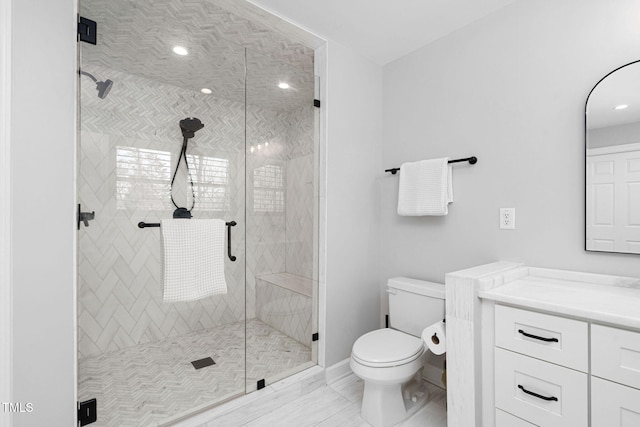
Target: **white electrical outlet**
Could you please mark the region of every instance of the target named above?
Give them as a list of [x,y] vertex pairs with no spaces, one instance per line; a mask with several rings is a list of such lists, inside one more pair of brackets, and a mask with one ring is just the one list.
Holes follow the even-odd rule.
[[500,208],[500,229],[515,229],[515,208]]

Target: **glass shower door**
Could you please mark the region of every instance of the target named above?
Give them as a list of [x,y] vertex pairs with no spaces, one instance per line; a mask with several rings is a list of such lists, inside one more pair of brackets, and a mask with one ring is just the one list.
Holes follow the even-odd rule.
[[[156,2],[119,0],[81,0],[81,14],[98,22],[98,45],[81,44],[79,165],[77,186],[80,212],[94,212],[93,219],[87,213],[78,228],[78,400],[97,399],[98,425],[145,425],[162,423],[245,392],[245,125],[244,48],[211,37],[205,23],[219,12],[205,1],[188,8],[157,7]],[[194,301],[167,301],[162,275],[161,227],[139,228],[138,223],[156,224],[171,217],[177,205],[191,210],[194,219],[218,219],[238,224],[231,229],[231,254],[237,258],[233,262],[227,255],[226,231],[224,240],[226,293],[210,295]],[[205,125],[189,139],[180,167],[176,171],[184,140],[179,121],[194,117]],[[181,44],[189,54],[180,55],[171,50]]]
[[246,332],[247,366],[247,392],[258,389],[316,364],[317,344],[314,340],[314,334],[317,330],[317,231],[318,210],[317,147],[317,135],[314,131],[315,123],[313,63],[298,63],[296,67],[277,55],[267,55],[247,49],[246,110],[247,147],[246,179],[247,263],[247,328]]
[[[313,50],[253,20],[257,14],[242,12],[241,2],[218,1],[80,0],[80,15],[98,22],[97,45],[80,44],[78,178],[78,249],[78,400],[97,399],[98,425],[161,425],[269,384],[316,363],[318,264],[318,164],[317,111],[313,106]],[[225,230],[223,266],[227,292],[207,294],[197,299],[168,297],[163,274],[169,261],[160,221],[171,219],[177,207],[191,212],[193,218],[174,221],[219,220],[236,225]],[[180,242],[186,250],[192,248],[201,236],[197,234]],[[188,268],[177,285],[186,287]]]

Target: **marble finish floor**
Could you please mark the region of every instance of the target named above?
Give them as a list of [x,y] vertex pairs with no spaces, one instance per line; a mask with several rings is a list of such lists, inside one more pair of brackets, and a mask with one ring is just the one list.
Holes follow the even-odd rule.
[[[324,383],[324,371],[319,367],[315,367],[268,387],[177,423],[173,427],[276,427],[366,427],[370,425],[359,416],[364,382],[351,373],[329,384]],[[401,427],[447,427],[446,391],[438,387],[428,384],[430,395],[429,402],[411,417],[398,424]]]
[[[197,408],[203,408],[255,389],[257,380],[265,378],[268,384],[281,378],[285,375],[313,365],[309,348],[256,319],[246,322],[247,342],[246,356],[247,366],[247,380],[245,385],[245,323],[241,322],[196,332],[153,343],[148,343],[98,356],[78,360],[78,401],[96,398],[98,403],[98,421],[94,426],[141,426],[156,425]],[[196,370],[190,362],[210,356],[215,361],[215,365]]]

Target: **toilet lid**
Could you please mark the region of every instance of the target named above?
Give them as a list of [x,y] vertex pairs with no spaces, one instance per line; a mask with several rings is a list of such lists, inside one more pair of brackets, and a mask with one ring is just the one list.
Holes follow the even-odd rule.
[[386,328],[373,331],[361,336],[355,343],[352,350],[352,355],[356,361],[368,366],[376,366],[380,367],[389,366],[395,366],[411,362],[420,356],[424,350],[424,346],[421,339],[395,330]]

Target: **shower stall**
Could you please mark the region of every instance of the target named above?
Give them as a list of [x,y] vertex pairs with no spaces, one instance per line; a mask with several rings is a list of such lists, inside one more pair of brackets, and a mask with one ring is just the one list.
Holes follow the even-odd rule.
[[[298,36],[262,21],[266,13],[238,0],[80,0],[80,15],[97,22],[97,45],[80,43],[78,182],[78,401],[97,400],[97,425],[163,425],[267,385],[317,364],[318,288],[318,205],[319,113],[315,103],[314,50]],[[184,208],[175,220],[220,219],[229,224],[224,243],[224,274],[227,291],[193,301],[164,302],[161,227],[140,227],[173,218],[177,207]]]

